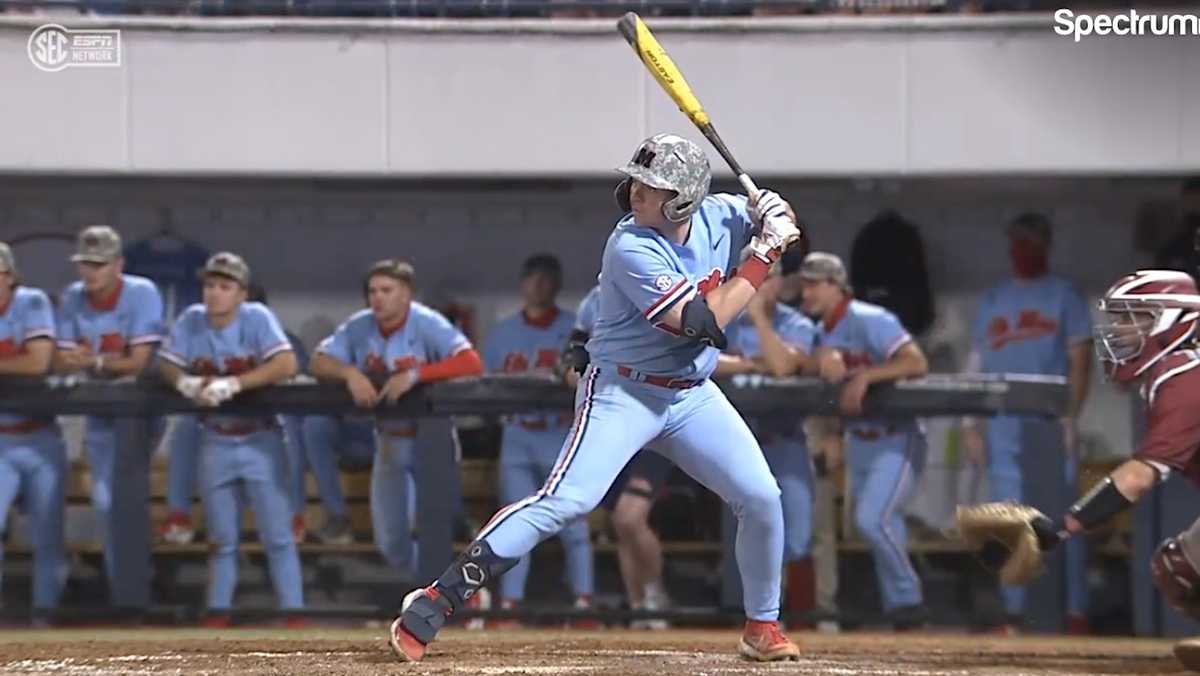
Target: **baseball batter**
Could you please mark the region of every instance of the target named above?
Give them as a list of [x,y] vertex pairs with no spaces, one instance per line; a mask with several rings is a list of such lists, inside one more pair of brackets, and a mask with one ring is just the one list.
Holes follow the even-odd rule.
[[[440,313],[412,299],[416,290],[415,271],[409,262],[390,259],[377,262],[369,269],[363,282],[370,307],[353,314],[317,347],[310,369],[316,378],[343,382],[357,405],[369,410],[382,403],[394,403],[419,383],[482,374],[482,361],[468,339]],[[410,420],[386,419],[378,421],[376,451],[372,469],[371,506],[376,545],[390,565],[407,569],[412,563],[413,551],[410,506],[415,503],[413,491],[413,445],[417,426]],[[328,426],[315,426],[306,420],[306,444],[310,462],[318,479],[337,478],[336,457]],[[377,389],[370,377],[387,377],[384,385]]]
[[[556,307],[556,298],[562,284],[562,267],[557,258],[546,254],[530,256],[522,265],[520,287],[524,304],[521,311],[498,322],[490,332],[483,349],[484,364],[488,372],[511,374],[537,374],[554,377],[561,353],[575,322],[574,314]],[[549,475],[564,441],[570,419],[554,414],[525,414],[507,417],[503,428],[499,473],[501,503],[512,503],[534,493]],[[593,557],[588,522],[581,518],[567,524],[558,534],[565,551],[567,582],[579,608],[589,608],[593,591]],[[513,609],[523,600],[531,562],[526,554],[500,581],[501,609]]]
[[[52,416],[30,417],[0,413],[0,559],[2,555],[9,510],[20,495],[29,517],[34,561],[32,603],[35,614],[51,612],[58,604],[67,573],[64,543],[64,495],[67,463],[64,445]],[[49,371],[54,351],[55,327],[52,306],[44,291],[19,285],[19,276],[14,257],[8,245],[0,241],[0,376],[43,376]]]
[[[809,366],[815,335],[815,325],[807,316],[777,301],[783,278],[773,274],[759,290],[743,314],[728,328],[729,348],[720,358],[716,374],[761,373],[781,378],[801,372]],[[809,609],[803,599],[809,595],[811,566],[802,562],[808,555],[813,519],[813,470],[800,421],[793,417],[789,419],[766,419],[749,421],[780,488],[785,526],[784,555],[790,611],[794,613]]]
[[[56,370],[63,373],[85,372],[97,378],[136,376],[149,366],[164,335],[162,299],[155,284],[146,278],[123,274],[121,238],[112,227],[92,225],[79,233],[77,253],[70,258],[77,266],[80,278],[63,292],[59,309]],[[84,443],[92,478],[92,503],[102,530],[105,565],[113,605],[122,608],[146,608],[150,601],[150,524],[146,499],[152,443],[135,453],[135,449],[118,449],[114,419],[96,416],[87,416]]]
[[[650,526],[649,519],[657,492],[668,480],[674,468],[671,462],[661,455],[649,450],[640,450],[617,477],[601,502],[609,510],[613,529],[616,536],[617,558],[630,610],[661,611],[671,603],[662,579],[663,563],[662,545],[657,533]],[[585,345],[594,331],[601,289],[598,284],[586,294],[577,311],[576,321],[564,357],[567,367],[565,377],[570,386],[578,386],[578,377],[586,368],[588,357]],[[663,619],[634,619],[629,628],[664,630],[670,626]]]
[[[302,580],[298,553],[291,529],[291,508],[288,485],[288,461],[276,415],[253,418],[213,414],[201,416],[200,480],[211,551],[207,602],[210,625],[227,624],[236,586],[241,517],[246,500],[254,513],[258,533],[267,557],[271,581],[281,610],[296,611],[303,607]],[[237,254],[222,252],[211,257],[204,268],[203,303],[189,306],[177,320],[161,352],[161,374],[183,395],[206,407],[217,407],[241,391],[282,383],[297,372],[297,360],[276,316],[264,305],[246,301],[251,270]]]
[[[1026,373],[1067,376],[1071,394],[1068,414],[1062,420],[1067,457],[1060,459],[1042,453],[1026,460],[1033,462],[1065,462],[1066,491],[1075,492],[1079,458],[1074,424],[1087,396],[1092,331],[1090,313],[1083,295],[1067,280],[1048,273],[1047,258],[1052,237],[1049,221],[1033,213],[1020,215],[1008,228],[1013,278],[983,293],[972,329],[973,357],[978,360],[981,373]],[[986,458],[991,501],[1025,502],[1022,487],[1022,430],[1025,418],[1010,415],[993,417],[986,422]],[[1087,556],[1084,538],[1071,541],[1066,550],[1068,632],[1087,633]],[[1020,627],[1024,611],[1025,587],[1005,586],[1001,589],[1007,618],[999,629],[1011,633]],[[978,461],[985,448],[975,427],[969,424],[963,439]]]
[[[855,499],[854,517],[857,529],[872,549],[883,608],[898,631],[922,626],[926,621],[921,582],[909,559],[903,508],[915,486],[925,455],[924,436],[915,421],[877,420],[868,419],[845,422],[847,466]],[[919,377],[927,372],[927,359],[894,314],[878,306],[853,299],[845,269],[839,257],[815,251],[807,256],[800,268],[805,312],[820,319],[815,341],[818,373],[829,382],[842,383],[841,412],[852,417],[861,414],[864,394],[872,383]]]
[[[710,172],[707,155],[692,141],[661,133],[643,142],[630,162],[620,170],[628,177],[617,186],[617,200],[628,212],[610,234],[602,259],[600,300],[595,331],[587,346],[592,361],[577,387],[575,421],[549,477],[538,491],[500,510],[445,573],[427,587],[410,592],[391,628],[390,645],[401,660],[418,661],[452,612],[463,606],[483,584],[512,568],[536,544],[594,508],[621,469],[640,448],[652,446],[729,503],[739,522],[736,551],[742,577],[747,621],[738,651],[755,660],[796,659],[800,651],[782,632],[777,623],[784,526],[778,488],[752,432],[709,377],[726,342],[724,328],[741,312],[784,249],[801,236],[777,193],[763,192],[752,208],[742,195],[708,195]],[[743,247],[749,256],[738,264]]]

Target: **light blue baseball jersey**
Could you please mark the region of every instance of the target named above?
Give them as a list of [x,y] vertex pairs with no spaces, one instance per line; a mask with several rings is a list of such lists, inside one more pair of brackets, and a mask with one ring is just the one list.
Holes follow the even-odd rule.
[[[257,302],[242,302],[239,307],[235,319],[223,329],[214,328],[209,322],[205,306],[201,304],[192,304],[180,315],[159,352],[160,356],[190,374],[208,376],[233,376],[250,371],[280,353],[293,350],[275,314],[266,306]],[[219,425],[229,425],[238,419],[228,416],[207,416],[206,420]],[[269,416],[263,420],[273,425],[273,417]]]
[[585,296],[581,301],[576,312],[575,319],[575,329],[586,333],[590,336],[595,326],[600,294],[600,285],[596,284]]
[[636,224],[630,214],[620,221],[608,239],[604,252],[595,327],[587,346],[592,362],[602,366],[627,366],[644,374],[696,379],[708,378],[715,368],[718,350],[685,337],[659,320],[663,314],[694,289],[702,296],[720,285],[735,268],[741,251],[752,236],[754,227],[748,214],[746,197],[738,195],[718,194],[706,196],[692,217],[689,235],[684,244],[678,245],[666,239],[654,229]]
[[[857,300],[851,300],[836,309],[819,323],[814,345],[820,347],[837,348],[842,354],[849,375],[867,367],[884,363],[901,348],[912,341],[912,337],[893,313],[880,306]],[[883,431],[879,422],[862,421],[848,424],[847,431],[876,436]],[[889,428],[888,432],[900,431]]]
[[[772,322],[773,329],[785,343],[800,349],[807,354],[811,354],[816,332],[816,325],[801,312],[777,302]],[[744,312],[724,330],[728,340],[726,352],[748,358],[754,358],[760,356],[762,352],[759,334],[748,314]],[[752,427],[760,437],[764,433],[782,434],[788,437],[798,438],[804,435],[795,418],[788,420],[775,418],[750,421]]]
[[[536,374],[552,376],[561,359],[563,348],[577,319],[573,313],[555,308],[551,314],[539,320],[530,321],[522,311],[499,321],[493,328],[483,346],[483,361],[488,372],[510,374]],[[509,422],[518,422],[530,425],[544,425],[552,428],[565,427],[571,423],[567,416],[531,414],[508,417]]]
[[[29,341],[42,338],[55,340],[56,332],[52,306],[46,294],[39,289],[22,286],[14,288],[14,293],[7,306],[0,308],[0,358],[14,357],[24,351],[24,344]],[[34,419],[24,416],[0,413],[0,426],[13,426],[28,422]],[[41,416],[35,420],[52,421],[52,416]]]
[[67,350],[86,347],[96,354],[107,355],[121,355],[131,346],[160,343],[164,339],[163,305],[160,293],[154,283],[148,279],[133,275],[122,275],[117,289],[111,298],[98,302],[90,298],[80,280],[69,285],[62,294],[58,315],[58,347]]
[[1084,296],[1069,282],[1059,277],[1045,276],[1036,280],[1010,280],[984,292],[972,328],[972,340],[981,357],[981,370],[988,373],[1032,373],[1050,375],[1066,375],[1068,371],[1068,347],[1091,338],[1090,314]]
[[[381,332],[374,315],[369,309],[363,309],[352,315],[317,346],[316,352],[325,354],[347,364],[352,364],[367,375],[384,375],[417,368],[424,364],[442,360],[473,347],[465,335],[439,312],[418,302],[412,302],[405,323],[385,334]],[[390,420],[385,424],[388,430],[406,430],[415,428],[411,422]]]

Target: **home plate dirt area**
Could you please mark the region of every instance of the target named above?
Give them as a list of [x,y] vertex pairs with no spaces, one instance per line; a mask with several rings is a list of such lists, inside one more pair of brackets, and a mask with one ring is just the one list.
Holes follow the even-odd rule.
[[908,634],[792,634],[804,651],[801,661],[757,665],[736,656],[738,633],[730,630],[642,632],[611,630],[590,632],[527,630],[478,632],[447,630],[420,664],[398,663],[387,648],[386,629],[312,629],[298,630],[250,629],[214,630],[166,629],[81,630],[0,631],[0,674],[280,674],[369,676],[377,674],[456,674],[485,675],[558,674],[604,674],[616,676],[685,676],[768,673],[907,676],[1061,674],[1188,674],[1173,657],[1169,640],[1047,637],[1014,638],[942,633]]

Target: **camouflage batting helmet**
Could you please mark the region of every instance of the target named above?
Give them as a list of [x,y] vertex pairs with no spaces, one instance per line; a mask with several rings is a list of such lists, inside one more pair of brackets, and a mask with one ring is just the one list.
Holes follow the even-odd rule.
[[630,162],[617,170],[628,176],[617,186],[616,195],[619,206],[626,211],[630,211],[629,194],[632,179],[651,187],[675,192],[676,196],[664,203],[663,214],[670,221],[679,222],[687,219],[698,209],[703,198],[708,192],[711,181],[711,172],[707,155],[697,144],[680,136],[665,133],[656,135],[642,142]]

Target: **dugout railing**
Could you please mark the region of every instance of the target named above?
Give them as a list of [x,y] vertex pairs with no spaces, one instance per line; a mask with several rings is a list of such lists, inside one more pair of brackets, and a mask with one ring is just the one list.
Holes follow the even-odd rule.
[[[375,409],[377,417],[417,419],[418,427],[414,469],[418,486],[447,486],[459,479],[452,417],[465,415],[492,417],[505,414],[544,411],[570,412],[574,393],[557,380],[527,376],[488,376],[420,386],[395,405]],[[873,387],[866,397],[863,415],[877,418],[1017,414],[1047,421],[1047,425],[1030,425],[1031,445],[1050,448],[1057,444],[1055,419],[1067,409],[1068,393],[1064,378],[1013,374],[986,375],[934,374],[923,379]],[[171,414],[208,412],[154,378],[103,382],[56,376],[47,378],[0,378],[0,411],[32,415],[94,415],[114,417],[121,449],[135,449],[145,457],[152,438],[150,420]],[[761,418],[837,415],[839,388],[816,379],[740,376],[720,383],[733,404],[745,415]],[[222,414],[361,414],[342,386],[304,381],[243,393],[219,409]],[[455,545],[452,529],[457,491],[417,490],[420,542],[416,579],[432,579],[451,561]],[[727,509],[722,524],[721,609],[738,608],[741,590],[732,553],[733,521]],[[679,609],[664,615],[683,622],[720,613]],[[378,609],[349,607],[323,613],[352,617],[378,613]],[[570,617],[571,611],[524,609],[524,617]],[[1058,577],[1044,577],[1048,599],[1057,596]],[[180,550],[188,556],[203,556],[205,549],[200,545]],[[630,617],[630,613],[604,612],[604,619],[612,621]],[[270,613],[253,607],[243,613],[247,618]],[[1044,611],[1030,610],[1054,614],[1053,602]],[[149,533],[125,535],[149,537]]]

